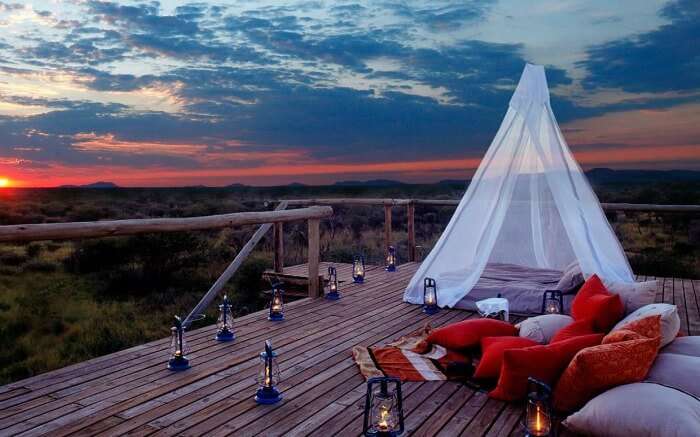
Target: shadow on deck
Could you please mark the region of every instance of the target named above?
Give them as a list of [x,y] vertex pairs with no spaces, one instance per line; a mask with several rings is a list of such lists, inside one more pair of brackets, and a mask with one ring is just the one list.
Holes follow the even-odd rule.
[[[214,326],[188,332],[193,368],[176,373],[166,370],[169,340],[163,339],[0,387],[0,434],[101,435],[276,435],[360,435],[365,383],[351,357],[352,346],[385,343],[420,328],[427,322],[437,326],[473,317],[473,313],[456,310],[444,310],[433,316],[424,315],[419,306],[402,303],[402,294],[418,263],[400,265],[397,272],[389,273],[378,267],[369,267],[365,284],[352,284],[349,265],[337,265],[343,299],[336,301],[306,298],[287,305],[285,322],[269,322],[266,311],[257,312],[236,320],[237,339],[231,343],[219,343],[214,340]],[[406,412],[406,435],[522,435],[519,423],[521,407],[492,400],[484,393],[472,390],[456,382],[409,382],[404,384],[404,408]],[[678,304],[685,332],[700,335],[699,281],[660,278],[657,301]],[[279,355],[284,401],[274,406],[258,406],[253,400],[258,369],[258,355],[265,339],[271,339]],[[285,273],[304,274],[306,265],[287,267]]]

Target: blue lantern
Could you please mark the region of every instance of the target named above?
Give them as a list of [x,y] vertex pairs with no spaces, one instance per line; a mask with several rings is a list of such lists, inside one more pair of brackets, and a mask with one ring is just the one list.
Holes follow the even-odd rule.
[[542,310],[542,314],[559,314],[563,313],[563,293],[559,290],[546,290],[543,295]]
[[353,263],[353,272],[352,276],[355,283],[363,283],[365,276],[365,264],[363,255],[357,254],[359,255],[355,255]]
[[272,290],[271,297],[268,320],[275,321],[280,321],[284,320],[284,305],[283,296],[284,292],[281,281],[272,285]]
[[266,339],[265,346],[265,350],[260,353],[261,369],[258,376],[258,389],[255,396],[255,401],[259,404],[273,404],[278,402],[283,398],[276,386],[279,382],[279,368],[276,359],[276,353],[272,350],[271,341]]
[[434,314],[439,311],[437,300],[437,294],[436,281],[432,278],[426,277],[424,280],[424,299],[423,312],[430,315]]
[[551,388],[546,384],[534,378],[528,377],[527,399],[525,407],[525,413],[524,424],[526,431],[526,437],[540,437],[549,436],[552,430]]
[[333,300],[337,300],[341,297],[338,291],[338,285],[337,272],[335,266],[328,266],[328,293],[325,295],[326,299]]
[[170,358],[167,366],[169,370],[178,371],[187,369],[190,367],[189,360],[186,355],[188,352],[188,347],[185,338],[182,322],[179,316],[175,316],[175,325],[171,329],[171,335]]
[[235,339],[235,336],[233,328],[233,317],[230,305],[226,295],[224,295],[223,303],[219,307],[220,313],[217,322],[217,328],[218,328],[215,339],[219,341],[231,341]]
[[395,272],[396,270],[397,259],[396,254],[396,250],[394,246],[389,246],[388,249],[386,260],[386,266],[385,270],[389,272]]
[[[363,426],[363,435],[367,436],[386,437],[396,437],[404,431],[404,423],[401,388],[401,382],[398,378],[388,377],[374,377],[367,380],[367,390],[365,404]],[[389,384],[393,385],[393,389],[390,390]]]

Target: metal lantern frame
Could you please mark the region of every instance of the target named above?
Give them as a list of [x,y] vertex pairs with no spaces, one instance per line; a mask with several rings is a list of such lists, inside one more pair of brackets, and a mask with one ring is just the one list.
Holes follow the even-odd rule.
[[[543,293],[542,304],[542,314],[564,314],[563,299],[563,293],[559,290],[547,290]],[[557,305],[552,307],[550,304]],[[553,307],[556,310],[552,311]]]
[[282,282],[277,282],[272,285],[272,289],[269,310],[268,320],[273,321],[284,321],[284,291]]
[[271,341],[266,339],[265,346],[265,350],[259,354],[262,366],[258,382],[258,387],[254,399],[256,403],[265,405],[274,404],[282,400],[282,395],[275,385],[279,383],[279,369],[276,362],[276,353],[272,348]]
[[353,265],[353,271],[352,275],[353,279],[353,282],[358,283],[363,283],[366,275],[365,262],[364,256],[360,254],[354,256]]
[[[394,437],[400,435],[404,430],[404,419],[401,380],[394,377],[374,377],[367,380],[367,390],[365,399],[365,403],[363,423],[363,435],[375,437]],[[392,406],[396,409],[395,413],[398,424],[390,429],[376,429],[372,421],[372,409],[377,396],[381,396],[385,399],[393,398],[395,402]],[[389,393],[389,384],[394,385],[394,390]],[[379,384],[379,392],[375,393],[374,387]]]
[[397,268],[397,259],[396,248],[393,246],[389,246],[387,250],[386,265],[385,270],[388,272],[395,272]]
[[545,383],[529,376],[527,386],[527,396],[525,406],[523,425],[525,429],[526,437],[544,437],[554,435],[553,416],[553,412],[551,402],[551,387]]
[[424,280],[424,287],[423,298],[424,296],[423,312],[430,315],[437,313],[439,310],[437,299],[437,288],[435,279],[427,277]]
[[328,266],[328,293],[325,295],[326,299],[333,300],[337,300],[341,298],[341,296],[338,290],[338,286],[337,271],[335,267],[336,266]]
[[233,328],[233,322],[234,320],[231,308],[232,308],[228,300],[227,295],[224,295],[223,302],[219,306],[219,316],[217,322],[218,329],[215,338],[218,341],[226,342],[235,340],[235,334]]
[[170,357],[168,361],[167,368],[174,371],[180,371],[190,368],[190,362],[186,355],[187,353],[187,347],[184,330],[181,318],[178,316],[174,316],[175,320],[175,325],[171,329],[171,336]]

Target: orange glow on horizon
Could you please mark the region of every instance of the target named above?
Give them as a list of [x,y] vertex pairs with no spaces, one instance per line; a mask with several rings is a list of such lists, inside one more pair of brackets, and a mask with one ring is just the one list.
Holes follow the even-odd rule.
[[2,188],[9,187],[11,184],[10,180],[8,178],[4,177],[0,177],[0,188]]

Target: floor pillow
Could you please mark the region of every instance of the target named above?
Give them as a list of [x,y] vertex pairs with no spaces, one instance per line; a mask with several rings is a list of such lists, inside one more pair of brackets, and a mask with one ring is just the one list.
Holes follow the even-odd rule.
[[432,330],[426,339],[429,344],[437,344],[448,349],[459,350],[479,346],[480,342],[483,337],[507,336],[518,336],[517,329],[512,325],[506,322],[494,319],[482,318],[465,320]]
[[515,325],[519,330],[519,337],[527,338],[541,344],[546,344],[550,342],[553,335],[566,326],[571,324],[574,320],[571,316],[559,314],[547,314],[529,318],[520,323]]
[[609,282],[607,281],[603,283],[610,293],[621,295],[620,296],[625,308],[625,316],[646,305],[654,303],[657,290],[657,280],[652,281],[628,283]]
[[619,329],[610,332],[603,340],[602,344],[606,344],[616,342],[642,338],[653,338],[661,335],[661,323],[659,315],[654,315],[633,321],[624,325]]
[[578,261],[574,261],[565,268],[562,276],[555,288],[565,294],[575,292],[585,281]]
[[591,319],[597,331],[608,332],[624,315],[624,305],[619,295],[614,295],[609,293],[598,276],[594,274],[583,285],[573,300],[571,314],[575,320]]
[[617,437],[649,437],[653,436],[682,437],[698,435],[700,420],[700,400],[675,389],[652,383],[635,383],[617,387],[603,393],[591,400],[579,411],[568,417],[563,423],[568,429],[578,434]]
[[666,346],[659,351],[663,353],[672,353],[700,357],[700,336],[686,336],[676,338]]
[[675,305],[659,303],[647,305],[642,307],[627,316],[615,325],[612,330],[616,330],[622,328],[628,323],[654,315],[660,315],[661,319],[661,347],[665,346],[675,339],[680,329],[680,319]]
[[646,338],[599,345],[581,350],[573,359],[561,376],[554,389],[554,406],[556,410],[568,412],[576,410],[597,395],[608,389],[624,384],[642,381],[646,376],[657,354],[660,337]]
[[527,338],[504,336],[501,337],[485,337],[481,339],[482,356],[476,369],[473,376],[476,378],[491,378],[495,379],[499,377],[502,362],[504,350],[522,348],[538,345],[538,343]]
[[657,357],[646,378],[646,381],[654,382],[682,390],[697,397],[700,397],[700,357],[668,353],[660,353]]
[[488,394],[492,398],[505,401],[513,401],[523,399],[526,394],[528,377],[533,377],[547,384],[553,385],[574,356],[582,349],[600,344],[604,334],[593,334],[573,338],[556,343],[534,346],[522,349],[512,349],[504,351],[502,367],[496,388]]
[[564,340],[583,335],[589,335],[595,333],[595,329],[593,325],[593,321],[589,319],[581,319],[583,320],[576,321],[565,327],[561,329],[551,338],[550,343],[558,342]]

